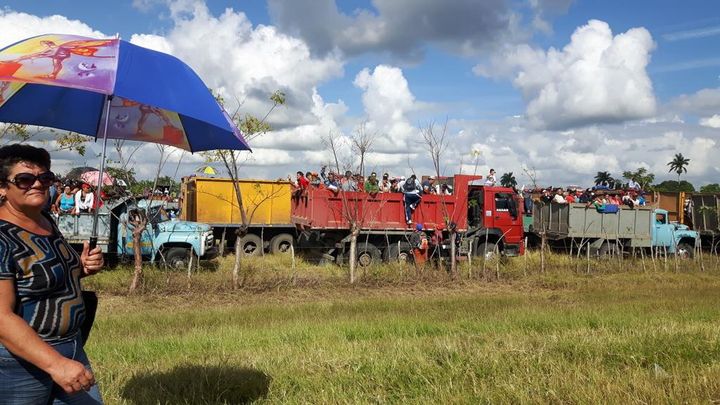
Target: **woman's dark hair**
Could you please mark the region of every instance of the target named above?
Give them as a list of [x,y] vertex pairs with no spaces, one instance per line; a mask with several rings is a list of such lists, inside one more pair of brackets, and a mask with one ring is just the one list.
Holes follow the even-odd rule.
[[24,144],[13,144],[0,147],[0,181],[6,181],[14,165],[21,162],[33,163],[48,170],[51,170],[51,161],[49,153],[44,148],[39,148]]

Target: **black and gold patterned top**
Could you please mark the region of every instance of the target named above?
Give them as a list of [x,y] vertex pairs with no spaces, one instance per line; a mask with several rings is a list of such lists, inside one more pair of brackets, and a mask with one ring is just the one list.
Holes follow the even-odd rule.
[[80,276],[83,272],[79,254],[68,244],[53,223],[53,234],[48,236],[35,234],[7,221],[0,220],[0,280],[15,280],[16,288],[16,313],[25,319],[44,341],[51,342],[71,337],[78,333],[85,317],[85,307],[81,292]]

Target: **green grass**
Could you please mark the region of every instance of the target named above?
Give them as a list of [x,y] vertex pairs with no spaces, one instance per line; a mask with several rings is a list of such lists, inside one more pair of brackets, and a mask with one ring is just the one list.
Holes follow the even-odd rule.
[[528,259],[518,258],[501,266],[498,280],[495,264],[475,264],[472,275],[466,265],[455,281],[442,272],[389,265],[359,273],[358,284],[349,285],[345,268],[312,266],[301,262],[292,270],[288,258],[268,257],[245,261],[243,287],[236,292],[230,288],[229,258],[216,268],[187,275],[148,269],[145,291],[137,295],[126,295],[130,269],[122,268],[99,275],[85,283],[100,292],[101,306],[87,350],[93,362],[106,403],[168,403],[387,403],[704,403],[720,401],[720,270],[710,257],[701,272],[697,263],[686,263],[676,271],[673,265],[644,272],[627,262],[624,272],[616,264],[592,263],[590,275],[562,256],[549,256],[545,273],[534,264],[539,260],[535,252]]

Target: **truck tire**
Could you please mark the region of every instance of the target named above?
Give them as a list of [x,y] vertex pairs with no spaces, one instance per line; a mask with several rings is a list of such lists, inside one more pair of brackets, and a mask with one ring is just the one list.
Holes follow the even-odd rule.
[[685,243],[679,243],[676,249],[676,254],[679,259],[692,259],[694,256],[694,249],[689,244]]
[[622,254],[622,247],[617,245],[614,241],[604,241],[598,250],[598,256],[602,257],[617,256],[618,254]]
[[190,259],[190,249],[181,247],[173,247],[164,252],[163,256],[165,263],[169,269],[176,270],[186,270]]
[[263,244],[261,239],[259,236],[252,234],[247,234],[240,239],[241,249],[245,256],[258,256],[262,254],[263,248]]
[[[367,267],[381,263],[381,253],[379,249],[374,245],[370,243],[360,242],[358,240],[357,247],[357,267]],[[344,262],[349,264],[349,246],[348,249],[344,256]]]
[[398,243],[391,243],[388,248],[384,250],[384,255],[383,259],[387,262],[392,262],[411,263],[413,259],[412,249],[409,243],[405,242],[400,242],[398,247]]
[[270,245],[270,252],[274,254],[289,254],[291,251],[291,247],[293,247],[295,243],[292,235],[285,233],[274,236],[271,240]]
[[485,260],[491,260],[496,258],[499,256],[499,252],[496,249],[496,244],[492,242],[481,242],[479,241],[476,246],[476,249],[473,255],[481,257],[485,254]]

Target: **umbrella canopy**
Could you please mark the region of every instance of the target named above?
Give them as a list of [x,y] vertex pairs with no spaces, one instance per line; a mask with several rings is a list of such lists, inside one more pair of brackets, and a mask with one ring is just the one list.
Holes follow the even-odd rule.
[[96,39],[71,35],[47,34],[23,40],[0,50],[0,121],[51,127],[102,138],[107,123],[107,138],[149,142],[170,145],[193,152],[216,149],[250,150],[239,130],[202,81],[186,64],[173,56],[147,49],[119,39]]
[[67,173],[65,177],[70,180],[80,180],[81,175],[87,172],[97,171],[97,169],[92,167],[86,166],[84,167],[77,167],[73,168],[69,171]]
[[[92,186],[97,186],[99,182],[97,181],[100,177],[100,171],[87,171],[80,175],[80,180]],[[114,184],[114,178],[106,172],[102,174],[102,185],[110,186]]]

